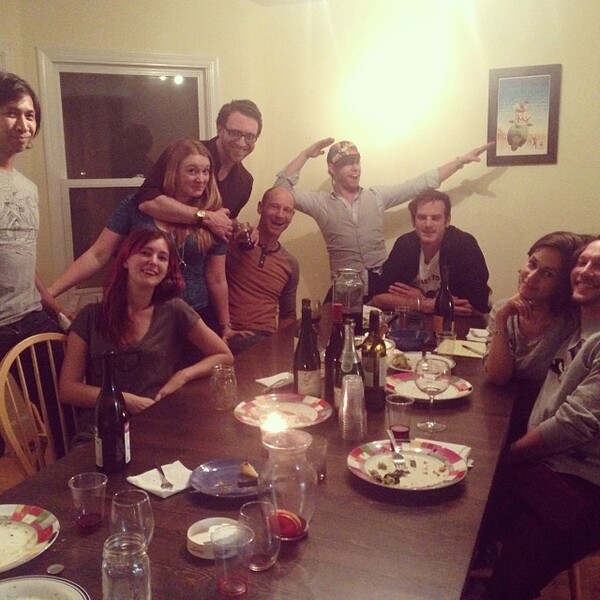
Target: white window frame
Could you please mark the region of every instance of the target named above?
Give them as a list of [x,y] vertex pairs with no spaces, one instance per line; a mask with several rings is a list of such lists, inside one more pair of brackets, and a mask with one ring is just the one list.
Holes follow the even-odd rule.
[[218,82],[218,62],[216,57],[122,53],[118,52],[71,49],[46,49],[37,49],[37,55],[43,116],[42,126],[47,175],[48,194],[50,211],[50,226],[53,244],[54,262],[61,273],[73,260],[73,245],[69,196],[70,188],[87,188],[140,187],[143,178],[83,179],[68,179],[67,174],[60,82],[60,72],[76,72],[132,75],[171,76],[180,75],[197,78],[198,86],[200,140],[214,136],[216,116],[220,105],[217,98]]

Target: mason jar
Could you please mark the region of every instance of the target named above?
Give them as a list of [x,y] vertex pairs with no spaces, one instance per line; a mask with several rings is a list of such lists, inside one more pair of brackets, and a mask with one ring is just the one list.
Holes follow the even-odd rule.
[[105,542],[103,549],[102,576],[102,584],[103,600],[151,600],[151,584],[150,565],[145,537],[138,533],[121,533],[112,534]]

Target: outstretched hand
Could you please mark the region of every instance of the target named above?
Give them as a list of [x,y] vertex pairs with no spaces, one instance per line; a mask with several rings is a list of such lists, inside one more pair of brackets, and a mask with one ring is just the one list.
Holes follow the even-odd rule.
[[463,165],[468,164],[472,162],[480,162],[481,160],[480,155],[490,149],[494,146],[494,142],[490,142],[483,145],[479,146],[475,148],[463,155],[458,157],[458,159]]
[[319,156],[324,154],[326,148],[330,146],[334,141],[334,137],[328,137],[315,142],[305,149],[304,152],[305,156],[309,158],[315,158]]

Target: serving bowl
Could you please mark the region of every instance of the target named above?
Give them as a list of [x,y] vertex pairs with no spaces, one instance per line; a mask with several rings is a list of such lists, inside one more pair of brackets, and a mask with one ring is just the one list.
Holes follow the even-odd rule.
[[401,329],[388,332],[388,337],[394,342],[397,349],[403,351],[421,351],[424,345],[428,340],[431,334],[427,331],[418,329]]

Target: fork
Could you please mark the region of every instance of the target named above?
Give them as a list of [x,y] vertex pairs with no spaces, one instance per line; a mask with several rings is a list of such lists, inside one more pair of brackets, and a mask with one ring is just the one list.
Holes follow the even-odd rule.
[[161,481],[161,489],[167,490],[171,490],[173,488],[173,484],[167,479],[161,465],[157,462],[156,461],[155,466],[159,474]]
[[391,429],[387,429],[387,434],[390,440],[391,445],[393,452],[391,457],[394,464],[396,470],[403,472],[407,472],[406,462],[404,456],[400,452],[393,432]]

